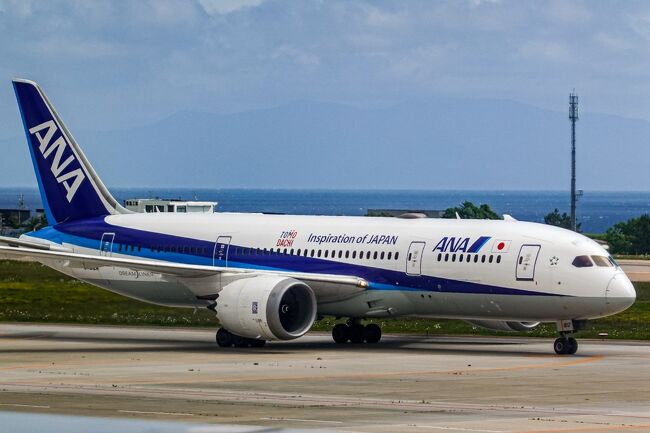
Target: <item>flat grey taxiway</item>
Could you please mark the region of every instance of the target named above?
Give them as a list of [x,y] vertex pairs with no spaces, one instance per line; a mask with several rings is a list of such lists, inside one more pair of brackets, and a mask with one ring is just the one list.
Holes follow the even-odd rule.
[[327,335],[311,334],[296,341],[270,343],[262,349],[221,349],[214,345],[214,330],[21,324],[1,324],[0,329],[0,410],[178,420],[193,422],[373,432],[576,432],[650,431],[650,343],[582,340],[578,356],[555,356],[549,339],[387,336],[377,345],[335,345]]

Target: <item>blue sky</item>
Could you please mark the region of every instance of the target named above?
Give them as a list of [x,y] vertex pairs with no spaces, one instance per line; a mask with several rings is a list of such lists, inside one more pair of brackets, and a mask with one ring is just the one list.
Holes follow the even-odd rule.
[[514,1],[500,0],[410,1],[278,1],[274,0],[118,1],[60,1],[0,0],[0,82],[0,138],[22,134],[9,78],[19,75],[39,81],[73,130],[90,131],[124,129],[149,124],[183,110],[228,113],[275,106],[308,99],[364,107],[384,107],[426,97],[490,98],[515,101],[547,109],[566,111],[568,92],[574,87],[580,95],[582,113],[597,112],[650,120],[650,1]]

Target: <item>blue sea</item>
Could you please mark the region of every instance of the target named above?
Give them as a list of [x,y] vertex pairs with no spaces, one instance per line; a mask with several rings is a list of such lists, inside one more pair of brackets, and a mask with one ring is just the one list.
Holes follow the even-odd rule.
[[[458,205],[466,200],[479,204],[488,204],[498,213],[507,213],[520,220],[542,222],[545,215],[557,208],[562,212],[569,212],[569,193],[562,191],[463,191],[379,190],[293,190],[271,189],[174,189],[110,188],[117,200],[154,197],[214,201],[219,202],[218,211],[254,212],[321,215],[365,215],[368,208],[389,208],[419,210],[441,210]],[[585,192],[578,202],[578,218],[584,232],[601,233],[616,223],[650,213],[650,192]],[[30,209],[42,207],[38,190],[29,188],[0,188],[0,208],[14,208],[18,206],[19,195],[23,194],[25,206]]]

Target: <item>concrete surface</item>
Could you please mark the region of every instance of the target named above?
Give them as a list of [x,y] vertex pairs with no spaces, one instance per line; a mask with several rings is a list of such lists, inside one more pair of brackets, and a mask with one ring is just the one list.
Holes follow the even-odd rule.
[[650,260],[634,260],[622,259],[617,261],[621,266],[632,282],[646,282],[650,281]]
[[1,324],[0,329],[0,410],[137,418],[178,420],[188,422],[233,424],[346,431],[382,432],[451,431],[474,432],[583,432],[650,431],[650,343],[582,340],[578,356],[556,356],[552,351],[551,340],[453,337],[388,337],[375,346],[334,345],[327,335],[310,335],[296,341],[271,343],[261,349],[220,349],[214,346],[214,331],[203,330],[23,324]]

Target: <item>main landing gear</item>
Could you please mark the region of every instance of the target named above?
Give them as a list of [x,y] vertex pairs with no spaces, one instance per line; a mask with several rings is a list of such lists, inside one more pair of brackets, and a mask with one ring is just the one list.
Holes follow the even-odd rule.
[[231,333],[224,328],[220,328],[216,334],[216,341],[218,346],[223,347],[231,347],[233,346],[239,348],[256,347],[260,347],[265,346],[266,340],[258,339],[253,339],[239,336]]
[[345,324],[338,324],[333,327],[332,332],[332,336],[335,342],[339,344],[347,343],[349,341],[354,344],[360,344],[364,342],[372,344],[378,343],[381,338],[381,328],[375,324],[362,325],[359,320],[350,320]]

